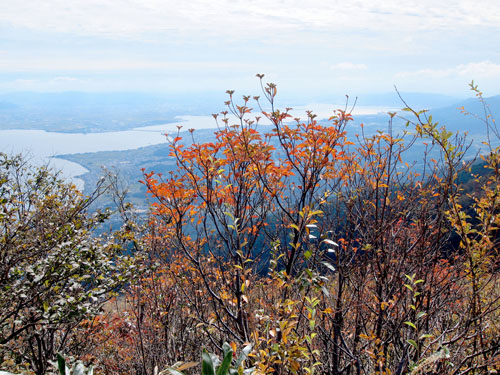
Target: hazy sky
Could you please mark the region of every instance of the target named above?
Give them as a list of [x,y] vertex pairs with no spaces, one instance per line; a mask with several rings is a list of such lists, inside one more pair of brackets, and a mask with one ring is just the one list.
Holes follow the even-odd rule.
[[462,96],[467,95],[467,83],[474,79],[488,95],[500,94],[500,8],[498,0],[313,0],[182,0],[0,0],[0,91],[25,90],[48,91],[76,90],[95,91],[194,91],[236,89],[254,94],[257,87],[256,73],[265,73],[267,79],[277,83],[280,89],[296,93],[303,91],[314,92],[355,94],[391,91],[394,84],[402,91],[447,93]]

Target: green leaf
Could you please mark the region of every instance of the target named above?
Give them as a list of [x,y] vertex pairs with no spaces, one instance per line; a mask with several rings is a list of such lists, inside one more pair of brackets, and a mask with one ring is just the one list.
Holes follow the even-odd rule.
[[226,375],[228,374],[231,363],[233,353],[231,349],[230,352],[229,350],[225,355],[223,361],[219,367],[217,371],[217,375]]
[[206,349],[203,349],[202,354],[202,375],[215,375],[215,373],[213,363],[211,358]]
[[311,331],[315,329],[315,320],[310,320],[309,323],[309,327]]
[[424,339],[428,338],[432,338],[434,336],[431,334],[424,334],[422,335],[421,335],[419,339],[421,340]]
[[403,323],[406,324],[416,330],[417,330],[417,328],[414,323],[410,322],[411,321],[407,321]]
[[57,353],[57,359],[59,374],[62,375],[66,375],[66,363],[64,357],[59,353]]
[[411,276],[409,275],[405,275],[405,277],[413,283],[413,282],[415,275],[415,274]]
[[[226,342],[225,341],[222,347],[223,353],[223,357],[225,358],[227,354],[227,353],[231,352],[232,354],[232,349],[230,345]],[[243,282],[242,287],[244,284]],[[243,293],[243,290],[242,291]]]
[[423,311],[419,312],[418,312],[416,316],[417,320],[421,318],[426,315],[426,312],[421,312]]
[[409,339],[406,341],[416,349],[418,350],[418,345],[415,340]]

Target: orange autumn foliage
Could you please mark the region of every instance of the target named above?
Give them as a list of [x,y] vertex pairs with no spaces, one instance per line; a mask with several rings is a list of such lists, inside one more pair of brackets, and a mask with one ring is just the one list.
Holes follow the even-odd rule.
[[[227,341],[233,349],[253,344],[249,362],[257,374],[468,374],[487,374],[499,369],[500,288],[494,264],[497,225],[482,221],[480,232],[460,232],[460,228],[474,228],[474,222],[459,208],[460,188],[456,181],[458,172],[467,171],[466,143],[462,137],[454,137],[414,112],[413,133],[393,134],[391,113],[387,131],[367,135],[361,126],[360,135],[347,137],[352,117],[348,111],[337,110],[326,125],[309,112],[305,121],[292,119],[290,108],[280,112],[275,107],[276,85],[263,86],[266,105],[254,96],[260,115],[251,119],[250,96],[244,96],[242,105],[236,104],[230,90],[226,111],[214,116],[219,127],[213,138],[201,143],[193,130],[189,135],[179,133],[171,139],[170,156],[177,162],[177,170],[163,176],[148,171],[143,179],[154,201],[147,235],[141,239],[144,255],[143,276],[127,293],[124,321],[128,321],[135,338],[124,352],[135,351],[134,364],[137,374],[152,374],[178,361],[197,361],[201,345],[217,353]],[[485,186],[485,197],[476,197],[477,216],[492,219],[499,206],[495,199],[497,180],[492,177]],[[407,156],[412,147],[419,147],[421,159],[418,169]],[[500,171],[493,156],[489,165]],[[260,124],[262,117],[268,120],[267,128]]]

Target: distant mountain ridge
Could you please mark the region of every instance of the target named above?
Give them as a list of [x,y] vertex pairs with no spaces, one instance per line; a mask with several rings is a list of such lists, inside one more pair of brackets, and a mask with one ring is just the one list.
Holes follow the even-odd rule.
[[[441,108],[436,108],[429,111],[433,115],[433,119],[444,125],[446,125],[449,130],[455,131],[468,132],[471,134],[476,134],[485,132],[485,124],[479,119],[484,119],[485,116],[483,104],[476,98],[472,98],[457,103],[453,105]],[[494,118],[500,119],[500,95],[485,98],[485,102]],[[462,108],[468,115],[462,113]]]
[[[74,92],[52,93],[16,92],[8,94],[0,94],[0,130],[15,129],[45,130],[55,132],[85,133],[127,130],[132,128],[162,123],[173,122],[177,115],[199,115],[213,112],[215,108],[223,108],[223,98],[215,96],[192,96],[184,93],[174,94],[110,93],[96,93]],[[220,106],[214,105],[216,100]]]
[[[226,94],[221,92],[179,93],[139,93],[129,92],[107,93],[74,92],[41,93],[33,92],[0,93],[0,129],[34,129],[67,132],[98,132],[123,130],[153,124],[170,122],[178,115],[207,115],[225,110],[224,101],[228,99]],[[438,119],[456,121],[460,129],[468,128],[456,107],[463,105],[473,113],[478,106],[476,99],[462,100],[456,97],[439,94],[402,92],[401,97],[411,106],[416,109],[432,109]],[[357,106],[395,108],[403,108],[404,104],[396,91],[388,93],[359,95],[357,99],[352,96],[348,97],[351,105],[357,100]],[[320,103],[341,103],[347,100],[345,96],[330,96],[323,93],[314,98],[302,98],[301,107],[310,100]],[[281,98],[277,105],[290,106],[295,107],[293,95],[288,98]],[[500,96],[487,99],[492,107],[500,108]],[[234,96],[238,99],[238,92]]]
[[461,98],[448,95],[431,93],[400,92],[401,98],[395,90],[394,92],[378,94],[360,95],[358,99],[358,105],[381,106],[399,108],[404,106],[402,99],[409,105],[416,109],[431,108],[435,108],[449,106],[461,101]]

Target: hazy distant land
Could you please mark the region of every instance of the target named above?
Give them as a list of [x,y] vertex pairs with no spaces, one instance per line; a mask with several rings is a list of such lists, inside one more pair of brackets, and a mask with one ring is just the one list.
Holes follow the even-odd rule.
[[[216,123],[209,114],[224,109],[217,96],[209,97],[201,104],[201,97],[193,99],[194,104],[189,104],[189,98],[139,94],[95,94],[73,93],[47,94],[20,93],[13,95],[0,95],[0,132],[3,136],[2,152],[19,152],[23,145],[36,144],[31,150],[36,158],[53,156],[76,164],[64,165],[62,161],[55,165],[74,169],[69,175],[74,177],[88,170],[81,178],[85,183],[85,188],[92,188],[103,173],[103,168],[117,172],[130,188],[130,197],[137,205],[146,207],[145,187],[137,182],[142,179],[141,169],[165,173],[176,168],[175,162],[170,156],[164,133],[177,132],[177,126],[181,125],[184,138],[188,144],[191,138],[185,130],[196,127],[195,140],[206,141],[212,139]],[[480,103],[474,98],[463,101],[447,96],[427,94],[403,94],[407,103],[417,109],[434,107],[431,111],[434,120],[445,125],[452,131],[468,132],[470,138],[475,141],[471,150],[471,155],[479,150],[481,142],[485,140],[484,124],[476,118],[462,114],[458,108],[464,106],[469,112],[481,115],[483,110]],[[383,112],[404,107],[396,93],[383,95],[362,97],[358,99],[353,123],[349,125],[348,130],[351,138],[360,131],[359,124],[363,123],[366,133],[387,130],[389,116]],[[318,104],[311,105],[320,120],[329,117],[339,105],[326,105],[326,99],[313,98]],[[493,113],[500,113],[500,95],[486,99]],[[404,120],[396,117],[393,128],[395,133],[404,131]],[[297,115],[305,118],[305,110],[310,106],[295,106]],[[414,157],[418,160],[420,151],[416,147]],[[402,116],[410,117],[408,113],[397,112]],[[53,133],[42,133],[42,129]],[[267,131],[264,125],[261,131]],[[351,104],[355,101],[349,98]]]

